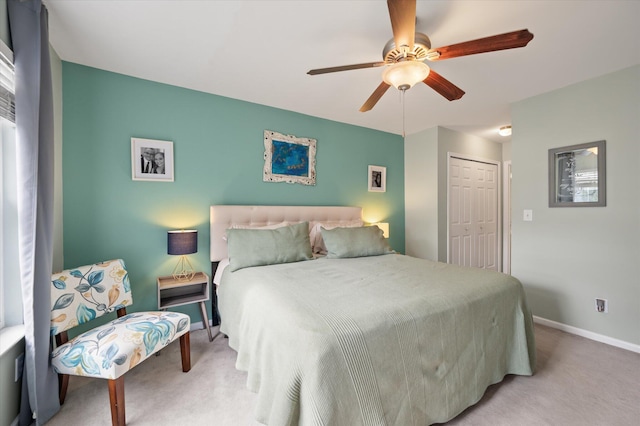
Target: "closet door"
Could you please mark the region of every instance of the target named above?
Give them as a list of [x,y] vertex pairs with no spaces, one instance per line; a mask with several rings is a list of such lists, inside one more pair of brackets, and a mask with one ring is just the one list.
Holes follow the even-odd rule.
[[475,172],[476,176],[474,196],[476,205],[471,214],[475,214],[475,245],[476,249],[474,266],[482,268],[498,270],[498,237],[497,230],[498,206],[497,165],[470,161],[476,164]]
[[449,255],[448,262],[454,264],[466,266],[473,266],[474,245],[473,238],[472,199],[472,193],[474,189],[472,164],[474,163],[451,157],[449,163]]
[[497,164],[492,164],[451,157],[449,163],[449,263],[467,266],[498,270],[498,186],[497,182],[498,174],[498,168]]

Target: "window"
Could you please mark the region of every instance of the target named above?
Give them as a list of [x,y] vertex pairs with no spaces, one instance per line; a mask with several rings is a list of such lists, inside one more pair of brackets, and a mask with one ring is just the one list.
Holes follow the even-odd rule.
[[15,300],[20,300],[20,289],[19,285],[9,283],[18,283],[19,278],[17,252],[17,207],[15,126],[14,79],[14,73],[12,53],[5,44],[0,41],[0,204],[0,329],[7,325],[15,325],[21,323],[21,307],[16,306]]

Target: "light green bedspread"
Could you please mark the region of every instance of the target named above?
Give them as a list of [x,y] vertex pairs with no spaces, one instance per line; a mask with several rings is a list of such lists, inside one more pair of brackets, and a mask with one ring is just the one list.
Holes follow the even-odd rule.
[[238,352],[236,368],[248,372],[247,387],[258,394],[256,420],[270,426],[299,425],[355,426],[360,425],[425,425],[449,420],[480,399],[489,385],[501,381],[506,374],[532,375],[535,363],[535,349],[532,320],[521,284],[514,278],[497,272],[460,267],[393,254],[355,259],[325,259],[242,269],[232,273],[226,269],[218,293],[222,332],[229,336],[229,345]]

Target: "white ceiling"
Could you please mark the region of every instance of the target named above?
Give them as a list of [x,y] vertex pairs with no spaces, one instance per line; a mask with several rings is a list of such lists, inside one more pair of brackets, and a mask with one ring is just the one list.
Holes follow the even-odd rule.
[[[364,113],[357,111],[381,81],[381,67],[312,76],[305,74],[310,69],[382,60],[382,49],[392,34],[386,1],[339,1],[260,1],[44,0],[49,10],[50,42],[62,60],[146,79],[397,134],[403,134],[403,109],[399,92],[391,88],[371,111]],[[459,1],[444,1],[418,1],[416,30],[429,35],[433,48],[526,28],[534,34],[534,39],[524,48],[475,55],[431,63],[432,68],[466,92],[462,99],[450,103],[423,83],[405,93],[405,133],[412,134],[438,125],[500,142],[506,140],[495,133],[497,128],[510,122],[510,103],[640,63],[640,1],[607,0],[603,1]]]

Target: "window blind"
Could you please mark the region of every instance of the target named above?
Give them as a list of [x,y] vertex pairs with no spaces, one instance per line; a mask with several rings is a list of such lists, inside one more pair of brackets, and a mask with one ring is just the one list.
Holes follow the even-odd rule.
[[15,123],[15,77],[11,51],[4,44],[0,42],[0,117],[7,119],[10,121]]

